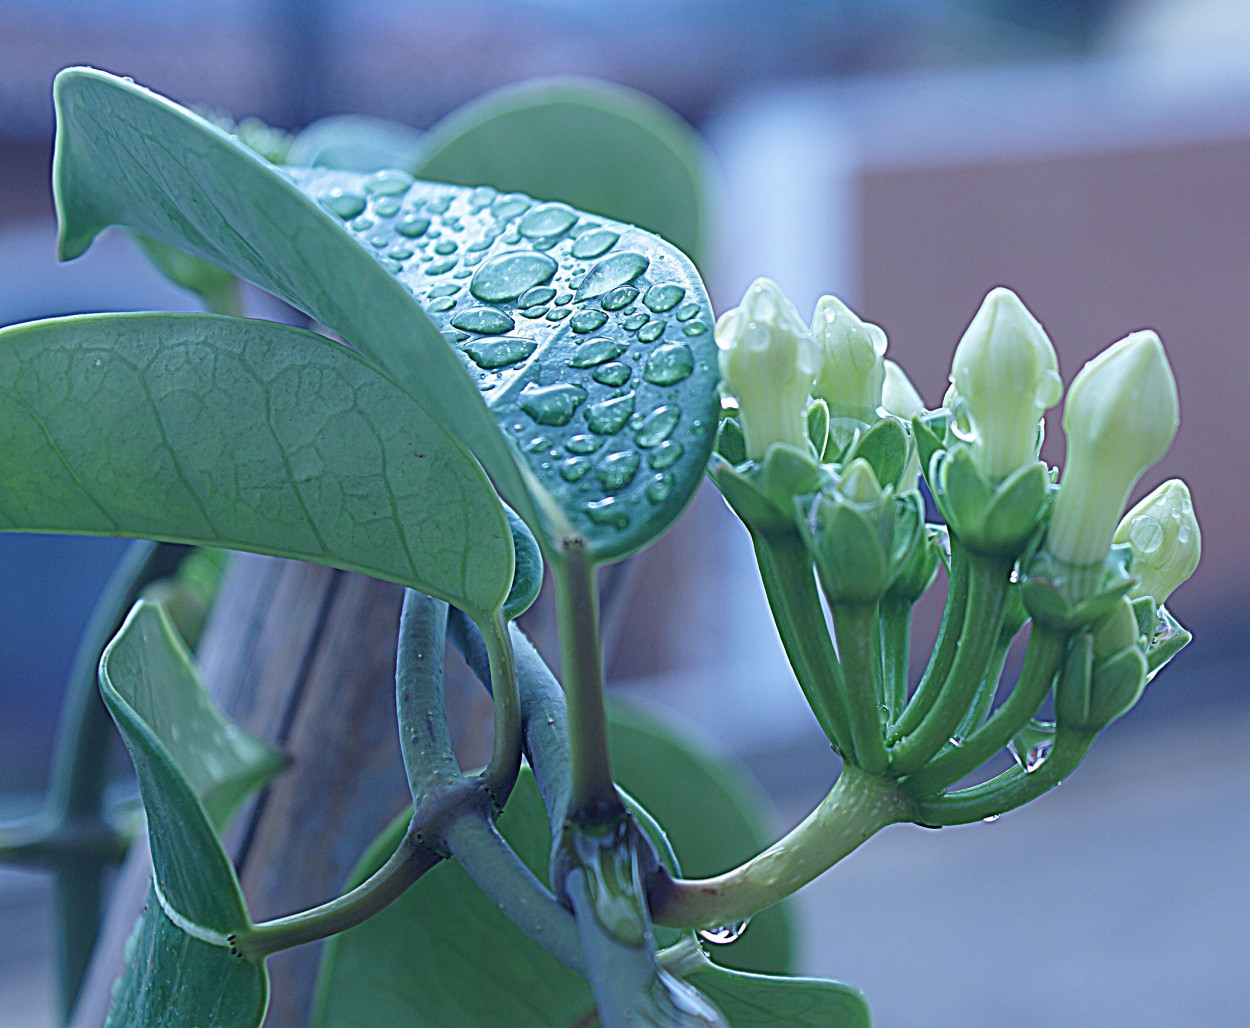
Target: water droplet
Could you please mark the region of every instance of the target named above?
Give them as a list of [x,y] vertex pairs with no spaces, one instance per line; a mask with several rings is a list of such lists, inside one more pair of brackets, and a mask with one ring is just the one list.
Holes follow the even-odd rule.
[[565,447],[571,452],[577,454],[587,454],[595,452],[603,445],[604,440],[594,435],[584,434],[579,434],[571,437],[565,442]]
[[673,404],[659,407],[647,417],[638,428],[635,441],[641,448],[651,448],[664,441],[672,432],[679,421],[681,413],[679,405]]
[[514,326],[514,320],[502,311],[492,307],[473,307],[458,313],[451,321],[451,325],[462,330],[483,335],[501,335],[511,330]]
[[592,377],[596,382],[613,387],[618,387],[624,385],[632,375],[632,371],[628,365],[618,362],[610,362],[597,367],[592,373]]
[[457,244],[449,239],[438,243],[434,248],[435,253],[442,256],[446,256],[455,253],[457,249]]
[[653,351],[648,359],[643,372],[643,377],[649,382],[661,385],[673,385],[685,379],[692,373],[694,366],[694,358],[688,346],[683,343],[664,344]]
[[570,311],[562,308],[550,309],[545,316],[547,321],[557,322],[569,316]]
[[397,274],[404,268],[400,262],[387,258],[380,258],[380,263],[392,274]]
[[469,195],[468,200],[469,207],[473,210],[480,210],[490,205],[496,196],[495,190],[486,186],[480,186],[473,189]]
[[387,256],[395,260],[404,261],[410,259],[413,255],[413,250],[403,247],[396,247],[388,252]]
[[593,338],[578,345],[568,363],[570,367],[581,369],[590,367],[594,367],[616,359],[628,348],[626,344],[607,338]]
[[549,308],[545,306],[538,306],[518,311],[521,316],[533,320],[541,318],[548,312]]
[[700,312],[699,304],[691,302],[684,305],[678,309],[675,316],[678,321],[683,322],[689,321],[697,316]]
[[447,193],[428,201],[427,209],[431,212],[437,214],[443,214],[447,212],[451,205],[454,199],[454,193]]
[[622,396],[598,402],[587,407],[586,419],[591,431],[601,435],[610,435],[620,431],[634,411],[635,395],[632,391]]
[[598,257],[605,253],[615,245],[619,238],[619,233],[604,229],[587,232],[578,236],[571,248],[571,255],[578,259],[589,259]]
[[586,503],[585,510],[589,518],[595,523],[601,525],[607,525],[622,530],[629,526],[629,516],[627,510],[612,496]]
[[372,218],[366,216],[362,216],[355,219],[349,223],[349,227],[358,232],[363,232],[368,230],[373,227],[375,223]]
[[412,176],[400,170],[384,170],[376,173],[365,182],[364,189],[370,195],[381,197],[392,197],[401,196],[407,192],[415,182]]
[[707,942],[716,945],[725,945],[735,942],[747,929],[749,921],[745,920],[734,924],[721,926],[714,928],[699,929],[699,936]]
[[533,287],[543,285],[551,279],[558,269],[556,261],[545,254],[524,252],[504,254],[486,261],[474,273],[469,289],[477,299],[489,302],[501,302],[514,300]]
[[605,490],[613,492],[621,490],[630,484],[638,470],[642,457],[635,451],[630,450],[611,453],[604,458],[595,469],[596,478]]
[[643,302],[652,312],[665,312],[670,310],[678,304],[684,297],[685,291],[682,287],[670,284],[652,286],[643,297]]
[[649,343],[658,340],[663,334],[665,329],[665,325],[662,321],[656,320],[651,320],[642,326],[638,333],[638,339],[643,342]]
[[999,814],[993,814],[982,819],[984,823],[992,823],[998,820],[1000,816]]
[[572,482],[578,481],[588,473],[592,465],[589,459],[584,456],[576,456],[563,461],[560,466],[560,474],[565,481]]
[[453,269],[457,263],[457,258],[444,257],[431,263],[425,267],[424,273],[429,276],[444,274]]
[[567,292],[561,294],[555,298],[554,303],[558,306],[566,306],[573,300],[573,294]]
[[536,422],[543,425],[562,426],[570,421],[575,410],[586,398],[586,389],[570,384],[557,384],[543,387],[529,382],[521,393],[519,401],[519,407]]
[[379,217],[388,218],[397,214],[400,209],[400,201],[393,197],[383,197],[375,202],[373,206],[373,213]]
[[673,485],[673,480],[671,476],[664,473],[656,474],[646,488],[647,499],[654,504],[662,503],[671,493]]
[[529,289],[523,293],[518,301],[518,308],[528,308],[544,305],[550,302],[555,295],[555,290],[549,287],[541,286]]
[[597,297],[631,282],[643,273],[649,266],[649,259],[642,254],[632,251],[625,251],[603,259],[593,266],[579,285],[577,290],[576,299],[581,300]]
[[537,344],[530,340],[517,337],[506,336],[499,338],[473,341],[465,344],[463,349],[480,368],[491,370],[508,366],[528,358],[533,354]]
[[624,286],[607,292],[601,301],[602,308],[606,311],[617,311],[626,307],[636,299],[639,294],[639,290],[631,286]]
[[682,444],[674,440],[669,440],[660,444],[651,454],[648,461],[649,466],[655,470],[662,470],[670,467],[679,460],[683,452]]
[[456,305],[456,300],[449,297],[440,297],[432,300],[427,306],[428,311],[439,313],[447,311]]
[[963,740],[956,736],[951,736],[948,741],[952,746],[957,748],[961,748],[963,744]]
[[1007,749],[1017,763],[1027,773],[1031,773],[1043,764],[1053,748],[1056,730],[1056,726],[1052,723],[1032,719],[1008,744]]
[[501,197],[495,201],[491,208],[492,215],[501,220],[509,220],[528,210],[532,204],[529,198],[518,194]]
[[357,217],[366,208],[366,201],[364,197],[356,193],[336,188],[321,198],[321,204],[345,221]]
[[700,321],[692,321],[683,326],[683,333],[688,336],[696,336],[704,334],[708,331],[707,325]]
[[1132,546],[1142,554],[1149,554],[1154,552],[1162,545],[1164,537],[1163,528],[1155,517],[1148,514],[1139,514],[1132,519],[1129,528],[1129,538]]
[[422,237],[429,230],[431,222],[429,218],[408,213],[395,224],[395,230],[404,237],[413,239]]
[[565,204],[547,203],[530,209],[521,220],[518,227],[521,235],[531,239],[562,236],[577,221],[577,214]]
[[441,285],[431,288],[428,295],[432,297],[440,297],[453,296],[461,291],[462,286],[452,283],[446,283]]
[[538,453],[547,450],[551,447],[551,441],[549,437],[545,436],[537,436],[530,440],[526,447],[527,452],[534,453]]
[[607,316],[600,311],[584,310],[574,315],[569,322],[572,331],[577,334],[585,334],[597,330],[606,322]]

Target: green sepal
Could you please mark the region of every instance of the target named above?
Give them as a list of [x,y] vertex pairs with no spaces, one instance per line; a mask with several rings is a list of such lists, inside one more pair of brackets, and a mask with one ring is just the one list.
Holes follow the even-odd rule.
[[887,591],[886,596],[914,604],[927,591],[935,579],[939,565],[943,560],[945,552],[935,526],[926,525],[923,534],[917,538],[918,542]]
[[1098,565],[1070,565],[1058,560],[1042,549],[1021,561],[1020,587],[1022,600],[1030,616],[1039,624],[1062,631],[1076,631],[1091,624],[1110,612],[1136,581],[1128,569],[1128,546],[1113,546],[1107,559]]
[[860,458],[867,460],[882,485],[898,489],[907,466],[911,448],[911,444],[907,431],[901,421],[893,417],[886,417],[877,422],[861,434],[851,448],[841,459],[842,464]]
[[953,533],[973,552],[1014,559],[1024,551],[1047,509],[1051,493],[1046,466],[1039,462],[1024,465],[995,487],[985,478],[968,445],[958,444],[932,458],[929,481],[936,484],[934,499]]
[[852,502],[841,495],[835,487],[819,494],[813,499],[800,523],[826,597],[831,604],[871,604],[879,600],[903,571],[925,534],[920,494],[913,492],[897,496],[887,489],[876,504],[868,505]]
[[543,581],[544,565],[540,549],[530,529],[518,515],[505,505],[504,510],[512,536],[514,555],[514,570],[512,586],[502,608],[503,616],[510,620],[518,617],[528,609],[538,597]]
[[1091,674],[1089,721],[1084,727],[1094,731],[1101,730],[1131,710],[1143,693],[1147,682],[1148,670],[1146,657],[1136,645],[1127,647],[1109,657],[1099,661],[1093,666]]
[[916,448],[920,466],[932,491],[936,487],[934,479],[929,474],[932,464],[934,454],[947,448],[949,436],[949,427],[952,422],[951,413],[943,407],[933,411],[926,411],[913,417],[911,423],[913,444]]
[[724,414],[720,420],[714,449],[717,454],[730,465],[737,466],[744,464],[748,461],[745,438],[738,418],[731,414]]
[[1148,640],[1153,640],[1159,626],[1159,615],[1158,608],[1152,597],[1142,596],[1131,600],[1131,608],[1138,627],[1138,634]]
[[829,473],[810,453],[781,443],[772,445],[761,462],[749,461],[735,467],[718,455],[714,455],[709,470],[709,475],[738,517],[754,532],[771,533],[796,531],[795,499],[818,492],[829,482]]
[[807,433],[816,453],[821,460],[825,460],[825,451],[829,441],[830,431],[830,415],[827,402],[821,398],[817,398],[810,403],[806,411]]

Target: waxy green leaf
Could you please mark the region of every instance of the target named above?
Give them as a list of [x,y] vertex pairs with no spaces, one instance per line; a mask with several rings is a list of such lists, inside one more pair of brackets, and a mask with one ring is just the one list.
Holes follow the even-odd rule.
[[664,242],[627,225],[587,217],[570,208],[478,189],[416,184],[404,173],[361,174],[274,168],[214,125],[146,90],[103,73],[75,68],[57,77],[58,142],[54,173],[64,257],[78,256],[104,227],[119,224],[174,245],[262,285],[333,329],[410,394],[476,455],[512,507],[550,543],[572,529],[585,537],[598,560],[618,558],[645,544],[677,515],[701,479],[714,429],[716,364],[708,299],[690,262]]
[[708,163],[699,135],[673,113],[642,93],[606,82],[574,78],[553,78],[506,86],[460,108],[435,125],[425,138],[420,160],[408,166],[417,178],[471,186],[483,183],[557,201],[659,234],[699,263],[707,245],[707,212],[703,197]]
[[252,550],[353,570],[427,591],[478,615],[499,609],[512,580],[512,541],[502,507],[477,463],[425,410],[354,352],[320,335],[267,322],[200,315],[86,315],[0,329],[0,529],[133,536]]
[[279,754],[224,720],[205,694],[184,644],[159,605],[140,601],[101,658],[100,690],[134,763],[147,818],[154,881],[149,903],[127,948],[127,969],[116,988],[106,1024],[132,1027],[178,1023],[230,1028],[261,1024],[268,1002],[268,979],[262,962],[235,955],[232,942],[251,925],[235,871],[222,847],[216,830],[242,795],[266,781],[283,763]]

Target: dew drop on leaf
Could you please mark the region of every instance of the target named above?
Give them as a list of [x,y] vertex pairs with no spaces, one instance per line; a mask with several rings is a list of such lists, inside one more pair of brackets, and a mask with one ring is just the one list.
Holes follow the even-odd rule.
[[664,344],[651,353],[644,368],[643,377],[649,382],[666,386],[676,384],[689,376],[694,368],[694,357],[688,346],[683,343]]
[[593,266],[579,285],[576,299],[581,300],[597,297],[619,287],[626,285],[641,275],[649,265],[649,259],[642,254],[632,251],[625,251],[603,259]]
[[556,260],[544,254],[524,252],[500,255],[484,262],[475,272],[470,283],[470,291],[477,299],[488,302],[502,302],[514,300],[533,287],[543,285],[553,277],[558,268]]

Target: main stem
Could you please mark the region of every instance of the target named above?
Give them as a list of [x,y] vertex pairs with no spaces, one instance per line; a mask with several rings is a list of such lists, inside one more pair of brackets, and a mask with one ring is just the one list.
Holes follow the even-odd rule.
[[555,586],[558,623],[562,658],[562,678],[567,702],[571,779],[568,816],[575,819],[615,814],[622,809],[611,772],[605,704],[605,691],[600,640],[599,605],[594,566],[580,537],[566,540],[552,568]]
[[798,827],[765,851],[735,869],[714,877],[699,880],[673,879],[662,870],[653,882],[648,896],[653,920],[657,924],[686,928],[707,927],[737,922],[783,899],[823,873],[885,826],[913,819],[911,804],[893,782],[866,774],[851,765],[846,765],[826,798]]

